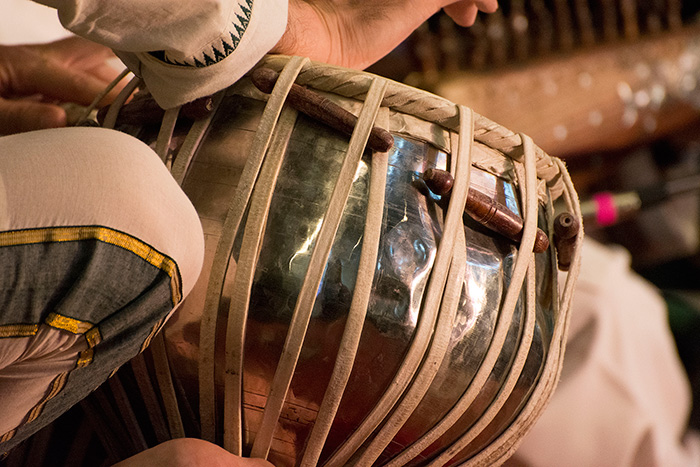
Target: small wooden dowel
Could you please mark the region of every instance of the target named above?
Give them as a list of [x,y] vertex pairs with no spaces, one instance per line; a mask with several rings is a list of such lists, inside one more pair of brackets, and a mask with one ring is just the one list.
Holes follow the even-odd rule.
[[[467,197],[465,208],[465,212],[476,221],[493,231],[506,237],[517,243],[521,242],[524,225],[523,220],[506,206],[470,186]],[[454,181],[451,174],[444,170],[429,168],[423,174],[423,179],[430,190],[441,197],[450,193]],[[540,254],[549,248],[549,239],[546,233],[538,227],[533,251]]]
[[557,253],[558,268],[563,271],[568,271],[573,257],[573,253],[575,245],[580,228],[580,223],[572,214],[565,212],[560,214],[555,218],[553,227],[554,233],[554,243]]
[[[357,122],[357,117],[330,100],[311,90],[294,83],[287,96],[287,103],[294,108],[312,118],[348,135],[352,135],[354,129]],[[268,94],[272,92],[279,75],[276,71],[265,67],[255,69],[251,76],[252,83],[261,91]],[[390,133],[386,130],[375,126],[371,131],[367,145],[376,152],[386,152],[393,147],[394,141]]]

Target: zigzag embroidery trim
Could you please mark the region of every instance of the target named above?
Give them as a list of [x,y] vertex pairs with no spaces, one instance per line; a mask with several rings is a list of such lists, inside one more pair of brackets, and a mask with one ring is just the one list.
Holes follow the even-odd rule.
[[235,14],[237,21],[232,21],[228,33],[229,37],[222,37],[219,46],[213,45],[210,51],[204,51],[198,56],[192,57],[192,60],[181,61],[170,59],[165,51],[160,51],[150,52],[150,55],[161,61],[169,64],[178,66],[203,68],[217,63],[223,60],[235,51],[247,29],[251,19],[254,0],[239,0],[238,5],[239,9]]

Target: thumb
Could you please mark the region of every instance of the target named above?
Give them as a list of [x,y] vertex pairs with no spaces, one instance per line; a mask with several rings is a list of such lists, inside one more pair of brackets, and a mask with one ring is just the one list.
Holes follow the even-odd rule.
[[87,105],[104,89],[108,82],[98,78],[82,70],[69,68],[52,60],[44,60],[31,66],[21,67],[16,74],[16,78],[12,84],[12,89],[16,95],[29,96],[37,94],[64,102],[74,102],[80,104]]
[[465,27],[473,25],[476,19],[477,13],[480,11],[487,13],[494,13],[498,8],[498,0],[458,0],[444,6],[444,11],[459,25]]
[[8,100],[0,99],[0,133],[5,135],[48,128],[53,128],[66,126],[67,117],[65,110],[58,106],[44,103],[27,100]]
[[442,9],[451,17],[454,22],[463,27],[468,27],[474,24],[478,11],[477,6],[470,1],[459,1],[446,6]]

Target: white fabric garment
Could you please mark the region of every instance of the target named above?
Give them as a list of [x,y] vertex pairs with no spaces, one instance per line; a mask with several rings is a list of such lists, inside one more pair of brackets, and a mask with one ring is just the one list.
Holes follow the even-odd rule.
[[[156,154],[144,143],[123,133],[101,128],[62,128],[29,132],[0,138],[0,173],[5,184],[0,189],[0,197],[6,199],[2,230],[20,231],[24,229],[81,226],[101,226],[126,233],[171,258],[177,265],[182,284],[182,296],[188,295],[200,274],[204,252],[203,232],[196,211]],[[85,333],[71,333],[41,324],[37,334],[25,337],[0,337],[0,436],[17,426],[38,403],[45,398],[56,376],[74,369],[81,352],[87,348]]]
[[196,211],[156,154],[147,145],[132,137],[114,130],[78,127],[43,130],[8,136],[0,138],[0,173],[5,184],[0,195],[6,199],[7,211],[3,229],[10,230],[83,225],[99,225],[128,233],[174,259],[181,270],[183,295],[188,295],[199,275],[203,259],[204,241],[200,223]]
[[[182,294],[187,295],[199,275],[203,253],[202,230],[194,208],[153,151],[136,139],[114,131],[90,128],[65,128],[0,137],[0,229],[9,230],[91,225],[104,226],[126,233],[173,259],[178,268],[182,282]],[[61,22],[67,29],[113,48],[134,72],[142,77],[161,107],[172,107],[224,89],[242,76],[279,40],[286,26],[286,0],[205,0],[194,2],[170,0],[48,0],[40,3],[57,8]],[[41,326],[39,332],[30,337],[6,337],[0,340],[0,395],[6,411],[0,417],[0,434],[15,443],[26,433],[16,436],[10,430],[24,420],[29,409],[38,408],[39,401],[53,397],[52,381],[75,368],[82,351],[87,347],[86,336]],[[90,389],[69,379],[64,388],[63,383],[55,391],[78,394]],[[119,363],[101,360],[87,367],[101,374],[114,369]],[[38,428],[49,420],[40,419],[29,423]],[[142,320],[148,324],[161,316],[154,315]],[[67,396],[68,404],[76,401]]]
[[3,405],[3,413],[0,419],[0,433],[3,434],[18,426],[29,411],[45,397],[48,389],[57,375],[73,370],[81,352],[88,347],[84,336],[52,328],[42,324],[35,336],[0,339],[0,393]]
[[277,43],[285,29],[287,16],[287,0],[200,0],[194,1],[166,0],[37,0],[41,3],[57,8],[61,22],[67,29],[86,38],[111,47],[132,71],[143,78],[157,102],[164,108],[170,108],[216,92],[231,85],[250,69]]
[[586,239],[584,243],[581,272],[577,285],[573,306],[571,324],[561,380],[549,405],[517,452],[516,458],[531,467],[630,467],[634,466],[679,467],[700,466],[700,440],[695,433],[686,433],[691,397],[688,381],[679,359],[668,324],[666,307],[657,290],[631,270],[629,254],[621,248],[607,247]]

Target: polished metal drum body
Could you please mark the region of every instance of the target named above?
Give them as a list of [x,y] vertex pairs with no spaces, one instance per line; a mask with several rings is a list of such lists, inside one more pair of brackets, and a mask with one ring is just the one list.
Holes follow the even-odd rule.
[[[562,345],[561,329],[565,315],[560,307],[553,248],[538,255],[519,252],[518,245],[463,216],[463,239],[462,274],[456,276],[456,300],[448,325],[440,322],[444,307],[426,314],[426,294],[435,284],[436,259],[443,237],[448,200],[430,193],[420,176],[428,167],[454,170],[459,135],[451,128],[392,109],[381,108],[376,122],[393,134],[395,145],[386,155],[386,178],[376,259],[369,275],[371,289],[354,355],[344,356],[343,338],[357,283],[365,236],[365,221],[373,202],[370,192],[377,154],[365,149],[353,173],[351,188],[317,289],[295,365],[267,446],[254,447],[270,396],[303,284],[348,147],[349,137],[309,117],[284,110],[294,129],[281,139],[282,157],[270,200],[263,214],[248,205],[232,242],[215,312],[216,333],[204,336],[200,321],[207,304],[216,256],[238,187],[268,99],[244,79],[226,92],[183,175],[182,186],[197,209],[204,228],[207,249],[203,274],[194,291],[166,325],[163,334],[172,375],[187,395],[179,404],[200,407],[200,380],[209,378],[214,388],[216,415],[214,426],[202,428],[212,440],[226,445],[225,384],[227,349],[227,322],[235,312],[236,276],[247,226],[257,221],[263,226],[250,281],[243,335],[241,384],[241,454],[266,455],[276,466],[372,464],[412,465],[453,464],[475,459],[479,462],[501,462],[529,425],[518,418],[552,393],[552,364]],[[522,170],[499,150],[476,140],[471,142],[470,185],[523,215]],[[337,362],[349,357],[351,369],[325,434],[310,440]],[[549,233],[552,220],[551,195],[540,187],[537,217],[539,227]],[[155,146],[159,128],[121,122],[116,126]],[[528,256],[529,272],[523,286],[511,283],[519,254]],[[209,340],[214,353],[214,372],[201,374],[202,340]],[[362,424],[388,393],[395,394],[376,425]],[[326,96],[357,115],[362,101],[327,92]],[[182,122],[177,125],[169,150],[175,154],[190,123]],[[515,289],[514,310],[504,319],[501,311],[509,289]],[[409,456],[397,457],[429,432],[432,437]],[[315,442],[316,455],[304,455]],[[498,443],[500,451],[488,450]]]

